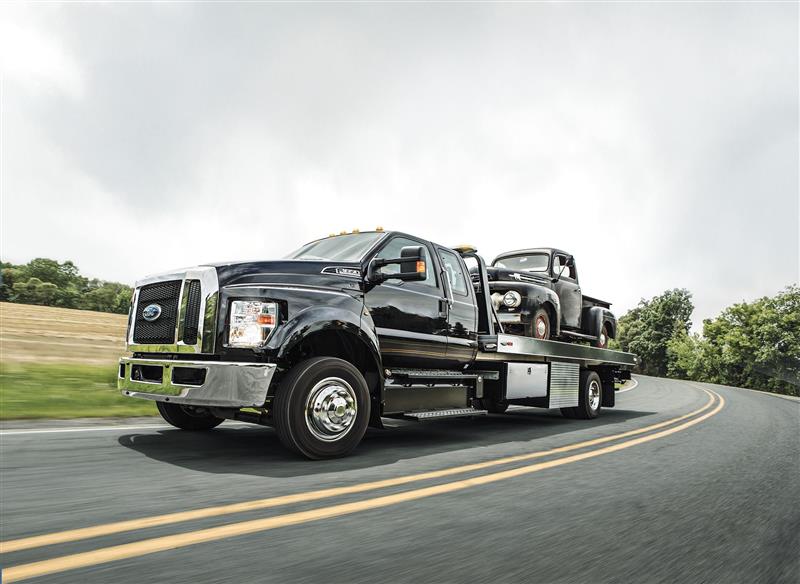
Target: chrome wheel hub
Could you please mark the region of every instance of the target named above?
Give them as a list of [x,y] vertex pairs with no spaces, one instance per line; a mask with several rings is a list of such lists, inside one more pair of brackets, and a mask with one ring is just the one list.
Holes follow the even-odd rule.
[[592,380],[589,386],[588,399],[589,406],[591,410],[596,410],[599,408],[601,395],[600,384],[596,380]]
[[331,442],[341,439],[352,427],[357,415],[357,405],[355,392],[349,383],[340,378],[330,377],[320,381],[311,389],[306,405],[306,423],[308,428],[314,436],[323,441]]
[[539,318],[536,322],[536,333],[539,338],[544,338],[547,331],[547,326],[543,319]]

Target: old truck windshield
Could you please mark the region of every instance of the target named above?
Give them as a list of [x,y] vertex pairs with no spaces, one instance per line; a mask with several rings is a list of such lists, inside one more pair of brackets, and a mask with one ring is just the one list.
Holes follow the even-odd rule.
[[344,262],[353,262],[360,261],[366,253],[386,233],[380,232],[364,232],[330,237],[309,243],[297,250],[286,256],[286,259],[335,261]]
[[549,261],[549,254],[540,253],[529,254],[506,257],[496,260],[493,265],[497,267],[527,272],[547,272]]

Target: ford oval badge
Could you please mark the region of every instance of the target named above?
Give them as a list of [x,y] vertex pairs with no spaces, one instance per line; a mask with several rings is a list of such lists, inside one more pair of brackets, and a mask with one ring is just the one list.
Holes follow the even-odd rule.
[[142,316],[147,322],[152,322],[158,319],[161,315],[162,311],[162,307],[157,304],[150,304],[143,309]]

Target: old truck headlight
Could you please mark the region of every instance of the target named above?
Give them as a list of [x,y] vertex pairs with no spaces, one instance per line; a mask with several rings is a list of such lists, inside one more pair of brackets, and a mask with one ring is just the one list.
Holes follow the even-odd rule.
[[514,291],[508,291],[503,297],[503,303],[506,307],[511,308],[515,308],[521,305],[521,296],[518,292]]
[[252,348],[264,346],[277,324],[278,320],[278,307],[276,302],[270,302],[237,300],[231,302],[228,345],[232,347],[239,347]]

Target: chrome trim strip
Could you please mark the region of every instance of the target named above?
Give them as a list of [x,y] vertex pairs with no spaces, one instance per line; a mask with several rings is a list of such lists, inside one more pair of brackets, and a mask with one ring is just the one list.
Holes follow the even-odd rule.
[[637,356],[631,353],[551,340],[544,340],[520,336],[504,334],[497,334],[497,351],[479,351],[476,361],[535,360],[552,360],[580,362],[584,364],[613,365],[632,367],[637,364]]
[[223,289],[240,288],[245,288],[268,289],[276,288],[282,290],[309,291],[309,290],[325,294],[342,295],[352,297],[352,295],[345,292],[327,289],[322,287],[312,286],[307,286],[294,284],[290,285],[278,283],[257,283],[249,284],[243,283],[241,284],[233,284],[224,286]]
[[[267,393],[277,366],[273,364],[241,362],[190,361],[129,358],[121,358],[119,364],[124,366],[125,376],[118,379],[118,388],[124,396],[188,405],[231,408],[254,407],[262,407],[266,401]],[[207,372],[203,385],[174,384],[172,374],[175,367],[203,369]],[[162,368],[162,383],[138,381],[131,379],[132,365],[144,365]]]

